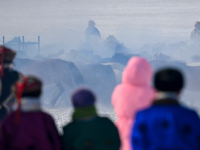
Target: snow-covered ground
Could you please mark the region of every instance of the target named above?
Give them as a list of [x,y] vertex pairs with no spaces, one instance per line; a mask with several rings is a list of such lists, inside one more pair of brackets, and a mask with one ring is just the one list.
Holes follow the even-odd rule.
[[[134,47],[142,47],[145,43],[170,42],[185,41],[189,40],[190,33],[193,29],[195,21],[199,20],[200,12],[200,1],[196,0],[116,0],[38,0],[31,1],[29,0],[0,0],[0,37],[4,35],[6,36],[6,41],[10,40],[15,36],[25,36],[26,41],[37,41],[37,36],[41,35],[41,54],[49,54],[49,47],[55,50],[54,54],[59,48],[63,48],[66,50],[76,49],[84,39],[84,32],[87,26],[88,20],[94,20],[104,39],[109,35],[113,35],[120,41],[133,50],[133,53],[136,53]],[[53,116],[60,131],[62,127],[71,120],[72,107],[65,107],[67,108],[53,109],[44,109]],[[200,110],[200,94],[197,92],[185,92],[183,98],[184,103],[188,106]],[[107,116],[114,121],[117,119],[112,108],[108,108],[100,107],[99,110],[100,115]],[[72,32],[71,29],[77,31],[79,32]],[[0,45],[3,41],[0,39]]]
[[[53,117],[56,122],[56,124],[60,132],[62,132],[62,127],[71,121],[71,115],[73,111],[72,107],[65,107],[67,108],[62,108],[58,109],[60,108],[52,109],[45,109],[44,107],[44,111],[45,111],[51,115],[52,117],[53,115]],[[116,116],[113,109],[109,108],[107,109],[103,109],[97,108],[98,113],[100,116],[104,116],[109,118],[114,122],[116,120]]]
[[[65,108],[60,108],[48,109],[44,108],[44,112],[45,111],[51,115],[52,115],[60,132],[62,133],[62,127],[64,126],[71,121],[71,115],[73,111],[73,108],[71,107],[67,107]],[[198,112],[200,116],[200,104],[199,93],[195,92],[191,92],[187,91],[185,92],[184,92],[182,96],[181,101],[182,104],[188,106],[186,107],[192,108],[198,111]],[[105,107],[101,106],[98,105],[97,109],[100,116],[105,116],[109,118],[110,118],[114,123],[117,118],[117,117],[114,112],[113,108],[109,107]]]
[[[52,115],[56,122],[56,124],[60,132],[62,133],[62,127],[71,121],[71,115],[73,111],[73,108],[71,107],[67,107],[65,108],[59,108],[49,109],[43,108],[45,109],[43,110]],[[199,114],[200,116],[200,105],[199,92],[184,91],[184,93],[182,93],[181,102],[182,104],[187,106],[187,107],[195,109]],[[117,118],[112,107],[107,107],[100,104],[97,105],[97,110],[100,116],[105,116],[109,118],[110,118],[114,123]]]

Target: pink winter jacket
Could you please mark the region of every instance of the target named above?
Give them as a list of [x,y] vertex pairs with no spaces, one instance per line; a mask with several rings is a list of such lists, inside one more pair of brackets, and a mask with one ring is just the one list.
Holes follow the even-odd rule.
[[117,118],[116,125],[119,131],[121,140],[121,150],[131,150],[131,131],[135,118],[136,113],[140,110],[149,107],[152,102],[155,96],[153,88],[150,85],[152,79],[153,73],[152,69],[149,63],[143,58],[138,57],[134,57],[129,60],[129,61],[127,65],[124,70],[122,78],[122,83],[116,87],[112,95],[112,102]]

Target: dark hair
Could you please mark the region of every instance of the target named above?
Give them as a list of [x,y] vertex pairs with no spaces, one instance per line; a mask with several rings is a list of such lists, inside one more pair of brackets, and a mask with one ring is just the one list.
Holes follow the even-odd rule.
[[80,88],[76,90],[75,90],[72,95],[71,97],[72,103],[74,107],[85,107],[89,106],[94,105],[94,104],[96,100],[95,94],[90,90],[86,88]]
[[25,85],[24,92],[23,90],[22,97],[29,97],[36,98],[40,97],[40,96],[42,92],[42,85],[43,85],[41,80],[38,78],[34,76],[27,76],[28,80],[26,84]]
[[177,92],[181,90],[184,86],[184,78],[181,72],[181,71],[178,70],[174,68],[167,68],[165,69],[159,70],[159,71],[155,73],[154,78],[154,84],[155,88],[159,91],[166,91]]
[[27,92],[22,94],[22,97],[26,97],[35,98],[41,97],[40,96],[42,92],[42,90],[40,89],[37,90],[32,92]]

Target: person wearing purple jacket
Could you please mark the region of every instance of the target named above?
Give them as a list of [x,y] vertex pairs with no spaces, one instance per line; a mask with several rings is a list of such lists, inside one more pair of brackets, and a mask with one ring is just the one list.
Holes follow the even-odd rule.
[[42,82],[37,78],[32,76],[28,76],[21,82],[19,82],[12,86],[12,90],[16,98],[18,103],[13,107],[14,111],[7,116],[1,123],[0,128],[0,150],[61,150],[61,143],[59,134],[53,119],[51,116],[41,111],[40,101],[39,98],[41,94],[42,90]]

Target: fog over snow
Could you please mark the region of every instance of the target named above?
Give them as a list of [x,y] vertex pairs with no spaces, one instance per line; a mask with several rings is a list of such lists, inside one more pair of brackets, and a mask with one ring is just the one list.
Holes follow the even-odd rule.
[[175,42],[183,40],[185,41],[189,39],[190,33],[196,20],[200,20],[200,1],[196,0],[117,0],[0,0],[0,36],[6,35],[7,39],[10,39],[15,36],[25,36],[27,40],[37,40],[37,36],[41,35],[41,43],[43,46],[49,44],[65,44],[69,43],[73,46],[77,46],[80,42],[84,40],[84,34],[67,30],[71,29],[76,31],[83,32],[87,26],[88,20],[94,20],[104,39],[109,35],[115,35],[118,39],[129,47],[139,47],[146,43],[167,42]]
[[[79,45],[84,42],[84,33],[87,26],[88,20],[93,20],[96,22],[96,26],[101,32],[102,39],[106,39],[109,35],[113,35],[128,48],[131,49],[133,54],[137,53],[137,48],[141,48],[145,44],[153,44],[161,42],[174,43],[181,41],[188,41],[190,37],[190,33],[194,28],[195,21],[200,20],[200,0],[0,0],[0,44],[2,44],[2,36],[6,36],[6,41],[10,41],[13,37],[24,36],[26,41],[37,41],[37,36],[41,36],[41,54],[44,49],[47,55],[50,48],[52,49],[51,53],[57,53],[59,47],[63,48],[66,52],[72,49],[78,50]],[[71,109],[64,109],[63,110],[55,109],[46,111],[50,112],[56,118],[59,128],[71,119]],[[199,89],[196,91],[187,91],[183,94],[184,100],[188,106],[197,108],[200,113],[200,102],[196,99],[199,99]],[[182,59],[186,60],[186,55],[189,60],[195,53],[200,56],[200,52],[198,50],[193,52],[194,54],[186,48],[178,53]],[[101,109],[100,114],[110,116],[114,121],[116,118],[112,108],[99,105]],[[52,83],[48,88],[48,86],[44,87],[48,96],[45,100],[49,100],[56,88]],[[121,80],[122,70],[116,70]],[[70,96],[67,89],[63,99]],[[166,50],[166,53],[174,54],[173,52]],[[34,56],[29,50],[29,55]],[[103,89],[106,87],[101,87],[98,89]],[[35,49],[38,47],[33,48],[36,55]],[[68,73],[71,71],[66,69]],[[106,78],[108,77],[103,74]],[[55,68],[60,68],[56,66]],[[199,77],[197,73],[197,78]]]

